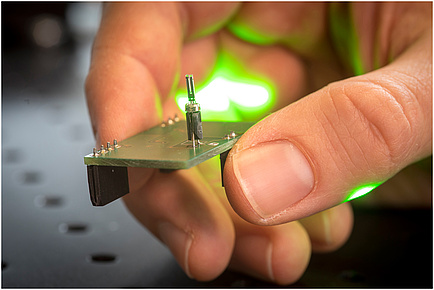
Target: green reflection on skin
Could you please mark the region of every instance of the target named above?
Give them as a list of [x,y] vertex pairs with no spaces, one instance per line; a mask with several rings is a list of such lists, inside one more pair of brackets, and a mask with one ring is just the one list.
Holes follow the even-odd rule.
[[379,186],[382,183],[377,183],[375,184],[371,184],[365,185],[358,187],[352,191],[344,201],[345,202],[361,197],[367,194]]

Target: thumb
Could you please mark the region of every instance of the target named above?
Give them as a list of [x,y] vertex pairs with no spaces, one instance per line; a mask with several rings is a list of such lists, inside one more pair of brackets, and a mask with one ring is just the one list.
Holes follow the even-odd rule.
[[431,36],[421,40],[390,65],[365,75],[334,83],[286,107],[264,119],[244,134],[229,154],[224,172],[226,191],[231,204],[237,213],[250,222],[267,225],[289,222],[321,211],[346,201],[354,190],[364,185],[374,185],[385,181],[406,166],[430,154],[432,145],[432,71]]

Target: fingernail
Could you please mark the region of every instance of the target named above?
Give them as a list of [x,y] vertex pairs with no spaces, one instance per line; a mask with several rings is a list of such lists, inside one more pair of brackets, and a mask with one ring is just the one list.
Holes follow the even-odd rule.
[[184,270],[188,277],[193,278],[189,270],[188,257],[189,259],[189,252],[192,242],[192,238],[189,234],[168,222],[163,222],[158,225],[158,229],[159,235],[161,239],[169,248],[182,268]]
[[311,166],[302,152],[294,145],[288,141],[282,140],[273,142],[261,144],[239,152],[233,155],[233,164],[236,177],[247,199],[257,214],[263,218],[267,218],[276,215],[302,199],[309,194],[314,185],[314,177]]
[[240,264],[237,265],[240,270],[251,275],[255,276],[259,275],[272,281],[275,281],[272,265],[273,246],[271,242],[267,237],[256,235],[249,235],[237,237],[236,247],[232,258]]

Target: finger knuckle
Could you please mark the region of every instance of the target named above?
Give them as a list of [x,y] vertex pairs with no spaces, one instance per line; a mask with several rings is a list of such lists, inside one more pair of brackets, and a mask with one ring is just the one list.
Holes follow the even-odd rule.
[[413,137],[413,118],[408,114],[416,114],[415,106],[401,100],[413,99],[411,90],[392,82],[377,83],[365,79],[350,82],[333,84],[327,87],[329,99],[328,103],[334,109],[325,111],[329,122],[337,138],[333,138],[334,147],[338,147],[345,152],[345,157],[353,167],[368,169],[376,168],[376,173],[388,175],[396,169],[396,165],[409,155],[409,150]]

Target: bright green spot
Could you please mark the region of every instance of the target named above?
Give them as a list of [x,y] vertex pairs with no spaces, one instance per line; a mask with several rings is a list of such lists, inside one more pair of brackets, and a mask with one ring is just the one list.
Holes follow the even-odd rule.
[[[232,81],[222,77],[216,77],[211,82],[196,93],[196,101],[201,105],[201,109],[205,111],[213,111],[218,112],[227,111],[231,104],[240,108],[247,108],[245,109],[261,107],[267,104],[270,98],[269,92],[262,86],[253,84],[243,83]],[[186,104],[189,98],[179,96],[177,100],[178,106],[181,108],[185,107],[185,102]]]
[[[207,121],[256,121],[260,119],[270,112],[275,98],[275,92],[272,86],[262,77],[258,76],[246,71],[237,60],[227,53],[221,52],[215,68],[213,72],[207,81],[196,89],[196,101],[200,104],[202,113],[202,120]],[[176,96],[176,101],[180,109],[184,110],[185,104],[188,100],[185,90],[179,90]]]
[[379,186],[382,183],[377,183],[375,184],[370,184],[358,187],[351,192],[345,200],[344,202],[346,202],[363,196],[367,194]]

